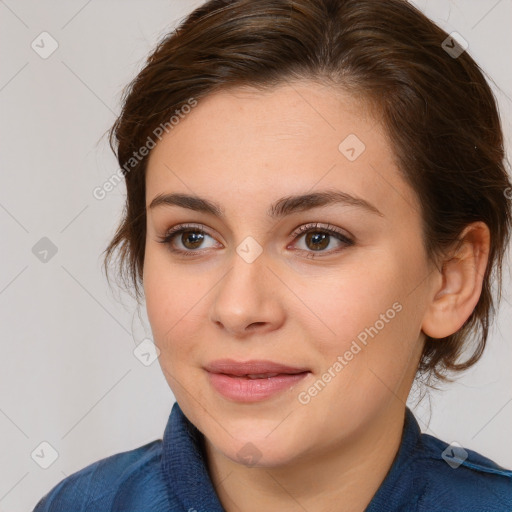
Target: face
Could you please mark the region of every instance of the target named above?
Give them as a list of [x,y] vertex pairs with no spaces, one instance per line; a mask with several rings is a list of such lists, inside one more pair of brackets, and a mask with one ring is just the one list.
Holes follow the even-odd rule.
[[[393,403],[406,401],[422,349],[421,321],[427,305],[429,265],[422,244],[420,208],[417,197],[400,176],[385,130],[360,100],[326,86],[301,81],[264,92],[239,88],[213,94],[200,101],[154,148],[149,157],[146,179],[147,235],[143,275],[147,310],[162,370],[183,412],[205,435],[210,445],[233,461],[251,461],[262,466],[276,466],[339,446],[382,417]],[[209,202],[179,200],[164,196],[170,194],[194,196]],[[295,196],[309,196],[296,201]]]

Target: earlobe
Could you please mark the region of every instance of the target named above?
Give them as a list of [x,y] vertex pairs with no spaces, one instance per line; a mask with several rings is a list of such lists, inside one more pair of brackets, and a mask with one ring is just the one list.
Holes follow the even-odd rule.
[[477,304],[481,294],[484,276],[487,265],[490,245],[490,230],[484,222],[476,222],[467,226],[462,233],[456,246],[447,256],[443,263],[440,273],[437,277],[441,277],[441,286],[438,278],[432,293],[431,301],[427,308],[423,321],[422,330],[426,335],[432,338],[443,338],[451,335],[461,328],[473,311]]

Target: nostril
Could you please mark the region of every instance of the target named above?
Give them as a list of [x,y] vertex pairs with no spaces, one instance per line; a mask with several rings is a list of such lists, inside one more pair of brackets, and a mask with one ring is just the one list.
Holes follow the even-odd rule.
[[264,322],[255,322],[251,324],[248,327],[248,329],[251,329],[258,326],[259,325],[263,325],[266,323]]

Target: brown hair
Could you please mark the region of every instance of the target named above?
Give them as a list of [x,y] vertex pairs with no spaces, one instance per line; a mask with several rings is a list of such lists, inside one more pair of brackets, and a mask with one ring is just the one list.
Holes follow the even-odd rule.
[[[502,262],[510,234],[510,183],[504,165],[503,137],[494,96],[480,69],[466,51],[456,57],[448,53],[442,45],[448,35],[418,10],[403,0],[211,0],[195,10],[172,32],[159,43],[138,75],[124,92],[122,112],[110,131],[110,143],[125,176],[127,195],[124,217],[107,249],[104,263],[108,280],[108,265],[115,251],[120,259],[118,273],[127,288],[134,287],[136,298],[140,297],[146,233],[145,186],[146,157],[126,165],[155,132],[155,128],[164,123],[191,98],[198,100],[221,89],[244,85],[264,90],[293,80],[311,80],[331,84],[358,95],[376,105],[391,142],[403,177],[417,193],[422,209],[424,243],[427,255],[434,261],[455,243],[465,226],[474,221],[483,221],[490,229],[491,243],[481,296],[473,312],[458,332],[440,340],[427,337],[418,373],[448,381],[447,373],[467,369],[479,359],[486,344],[494,303],[491,287],[492,278],[496,276],[498,287],[497,300],[501,300]],[[473,352],[464,362],[459,361],[472,334],[475,338]]]

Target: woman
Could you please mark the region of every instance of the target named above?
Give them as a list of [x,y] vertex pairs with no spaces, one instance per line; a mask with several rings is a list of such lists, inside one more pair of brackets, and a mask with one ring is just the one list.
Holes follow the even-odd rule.
[[[111,140],[128,187],[125,217],[107,250],[106,264],[117,251],[121,259],[120,274],[145,302],[162,370],[176,398],[163,439],[99,461],[64,479],[37,504],[35,511],[319,511],[499,511],[512,510],[512,473],[479,454],[422,433],[406,401],[415,378],[430,384],[475,365],[485,347],[494,299],[491,293],[492,277],[501,285],[501,267],[510,232],[510,183],[504,167],[503,139],[494,98],[479,68],[456,38],[451,37],[403,0],[210,0],[190,14],[177,30],[162,40],[126,93],[122,112],[111,131]],[[478,342],[468,355],[471,336]]]

